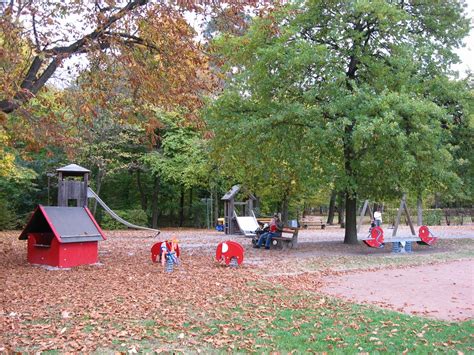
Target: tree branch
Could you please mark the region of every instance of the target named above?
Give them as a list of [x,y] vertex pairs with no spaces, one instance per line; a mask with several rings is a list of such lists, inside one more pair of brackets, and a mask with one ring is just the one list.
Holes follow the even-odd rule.
[[136,8],[147,4],[149,0],[133,0],[115,14],[108,18],[103,25],[100,25],[97,29],[80,39],[68,46],[55,47],[45,52],[56,54],[73,54],[79,50],[89,42],[95,40],[102,35],[112,25],[123,17],[132,10]]
[[160,49],[154,45],[154,44],[139,37],[127,33],[119,32],[116,33],[108,31],[104,31],[104,35],[107,35],[111,37],[116,37],[123,38],[129,40],[127,43],[131,43],[135,44],[142,45],[148,48],[153,49],[158,51]]
[[[68,46],[59,46],[49,49],[44,50],[34,57],[26,76],[20,86],[22,89],[15,94],[13,99],[0,100],[0,110],[6,113],[11,113],[23,104],[27,102],[32,97],[41,89],[53,74],[63,59],[67,58],[73,54],[86,52],[88,49],[86,48],[87,44],[97,40],[105,34],[106,30],[119,20],[136,8],[146,5],[150,0],[132,0],[125,6],[116,13],[108,18],[105,22],[101,24],[93,31]],[[46,55],[51,58],[51,61],[41,74],[39,74],[44,60],[40,59]],[[101,43],[100,48],[105,47]],[[108,43],[104,45],[108,48]]]

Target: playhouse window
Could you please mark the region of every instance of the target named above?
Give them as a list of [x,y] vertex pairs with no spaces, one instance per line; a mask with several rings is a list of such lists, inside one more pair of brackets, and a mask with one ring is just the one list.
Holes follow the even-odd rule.
[[35,239],[35,241],[34,245],[37,247],[50,247],[54,236],[53,233],[32,233],[32,235]]

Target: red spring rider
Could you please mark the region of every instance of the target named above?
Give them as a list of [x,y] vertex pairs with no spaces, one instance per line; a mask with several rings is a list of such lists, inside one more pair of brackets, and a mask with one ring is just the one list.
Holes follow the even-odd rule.
[[173,270],[173,266],[179,264],[180,250],[177,239],[174,235],[171,240],[167,240],[163,242],[159,242],[153,245],[151,249],[151,257],[153,262],[161,262],[164,267],[166,263],[167,271],[171,272]]
[[216,251],[216,260],[219,262],[223,262],[227,265],[234,267],[236,267],[242,263],[244,258],[244,249],[239,243],[231,241],[226,241],[218,244]]

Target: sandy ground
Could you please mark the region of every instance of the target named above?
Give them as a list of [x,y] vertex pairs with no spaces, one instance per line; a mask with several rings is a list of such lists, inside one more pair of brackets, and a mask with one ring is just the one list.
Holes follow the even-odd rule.
[[459,321],[470,319],[474,319],[474,260],[463,260],[429,266],[415,267],[379,271],[359,272],[334,277],[334,276],[324,278],[323,292],[361,304],[371,304],[405,313],[444,320]]

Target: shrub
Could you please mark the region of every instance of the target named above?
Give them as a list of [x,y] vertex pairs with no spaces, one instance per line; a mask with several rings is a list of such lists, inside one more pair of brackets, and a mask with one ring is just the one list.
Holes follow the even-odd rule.
[[428,209],[423,211],[423,224],[426,225],[441,225],[443,220],[443,211],[440,209]]
[[[129,210],[116,210],[115,213],[126,221],[139,226],[147,226],[148,222],[148,218],[146,212],[140,209],[133,209]],[[103,229],[109,230],[126,229],[126,226],[125,226],[111,217],[109,214],[105,214],[100,224]]]
[[9,204],[5,200],[1,199],[0,200],[0,230],[8,230],[16,228],[18,223],[18,219],[15,212],[11,209]]

